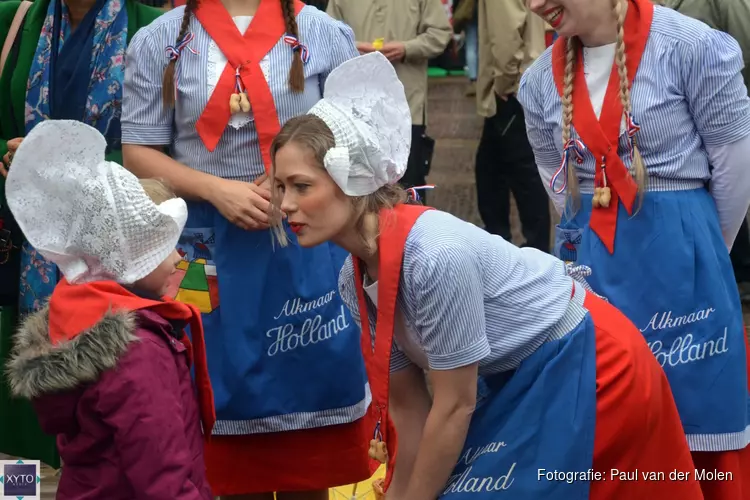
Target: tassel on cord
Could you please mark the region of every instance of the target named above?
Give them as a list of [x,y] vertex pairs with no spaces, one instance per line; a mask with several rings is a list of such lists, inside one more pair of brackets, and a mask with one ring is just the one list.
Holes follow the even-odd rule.
[[231,114],[235,114],[240,112],[249,113],[251,107],[249,99],[241,78],[241,65],[235,69],[235,92],[230,97],[229,105]]

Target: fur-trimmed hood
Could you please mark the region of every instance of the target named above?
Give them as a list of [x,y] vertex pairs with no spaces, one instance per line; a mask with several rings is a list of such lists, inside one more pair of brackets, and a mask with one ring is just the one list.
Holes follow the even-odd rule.
[[135,334],[137,326],[137,313],[123,311],[111,312],[104,316],[97,324],[70,340],[54,345],[50,342],[49,329],[49,305],[44,308],[28,316],[14,337],[14,344],[10,359],[7,363],[6,372],[13,396],[29,399],[35,399],[43,395],[71,391],[79,387],[95,382],[104,371],[114,368],[120,358],[127,350],[130,343],[139,340]]

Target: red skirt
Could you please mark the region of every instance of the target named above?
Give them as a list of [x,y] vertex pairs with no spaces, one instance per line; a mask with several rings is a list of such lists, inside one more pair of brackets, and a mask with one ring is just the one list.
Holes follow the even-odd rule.
[[584,305],[590,312],[596,331],[597,401],[593,468],[602,475],[591,483],[590,500],[678,500],[702,500],[703,496],[699,483],[694,476],[694,465],[676,406],[665,374],[652,354],[639,330],[618,309],[588,293]]
[[[741,450],[718,452],[692,452],[696,474],[700,474],[700,481],[705,500],[750,500],[750,447]],[[748,380],[750,384],[750,345],[746,345]]]
[[205,452],[208,480],[215,496],[234,495],[283,491],[305,491],[322,490],[332,487],[356,483],[370,478],[368,450],[373,426],[366,417],[354,423],[296,431],[238,436],[213,436],[206,445]]

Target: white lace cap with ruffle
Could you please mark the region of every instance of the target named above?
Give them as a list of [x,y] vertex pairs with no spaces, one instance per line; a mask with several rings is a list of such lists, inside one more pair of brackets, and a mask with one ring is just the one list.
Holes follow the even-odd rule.
[[336,145],[325,157],[325,168],[343,192],[349,196],[363,196],[373,193],[386,184],[397,183],[406,171],[411,143],[411,115],[403,85],[400,81],[393,66],[381,52],[374,52],[350,60],[337,67],[327,78],[323,98],[308,113],[318,116],[326,123],[333,133]]
[[6,198],[10,209],[28,241],[47,259],[56,264],[69,282],[80,283],[108,279],[124,284],[131,284],[153,272],[174,250],[187,219],[187,207],[184,200],[176,198],[157,205],[150,199],[135,176],[117,163],[105,161],[106,140],[97,130],[80,122],[64,120],[50,120],[38,124],[23,141],[16,153],[6,181]]

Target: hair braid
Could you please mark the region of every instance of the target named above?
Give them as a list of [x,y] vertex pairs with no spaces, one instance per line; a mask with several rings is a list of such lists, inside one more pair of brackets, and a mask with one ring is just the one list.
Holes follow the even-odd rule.
[[[579,43],[577,38],[573,37],[567,39],[566,61],[563,84],[562,107],[563,118],[562,129],[562,134],[563,146],[565,146],[571,138],[571,132],[573,117],[573,111],[574,107],[572,97],[575,72],[575,67],[576,59]],[[566,192],[568,200],[571,204],[573,212],[577,211],[580,200],[578,177],[575,164],[570,156],[568,158],[566,182],[567,186]]]
[[[162,88],[163,103],[168,108],[173,108],[175,104],[176,92],[175,84],[176,60],[171,59],[165,69],[163,77]],[[187,0],[185,7],[180,30],[175,45],[178,45],[187,34],[193,11],[197,8],[198,0]]]
[[[627,0],[612,0],[614,12],[617,23],[617,34],[615,58],[620,83],[619,90],[619,96],[625,113],[629,115],[632,111],[631,97],[626,59],[626,49],[624,41],[624,27],[627,8]],[[638,149],[635,138],[633,139],[633,159],[631,168],[631,172],[635,178],[640,196],[638,209],[642,203],[646,185],[647,178],[645,165]]]
[[[293,92],[300,93],[304,91],[305,81],[303,62],[300,51],[294,51],[292,63],[289,73],[289,85]],[[295,0],[280,0],[285,21],[285,28],[288,33],[299,38],[299,31],[295,13]]]

